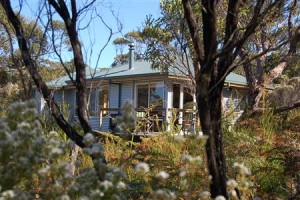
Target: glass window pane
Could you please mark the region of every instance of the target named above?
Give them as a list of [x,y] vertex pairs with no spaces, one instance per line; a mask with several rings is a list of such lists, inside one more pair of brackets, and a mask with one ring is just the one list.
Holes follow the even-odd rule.
[[90,94],[89,99],[89,114],[92,116],[97,114],[96,111],[96,91],[97,90],[93,89]]
[[162,86],[158,84],[151,84],[150,87],[150,105],[155,107],[156,108],[162,108],[163,106],[163,95],[164,91]]
[[105,89],[101,91],[100,90],[99,97],[99,107],[100,109],[104,109],[103,112],[104,116],[105,115],[108,113],[108,109],[107,111],[109,105],[108,100],[108,91],[109,90]]
[[178,84],[173,84],[173,108],[179,108],[180,106],[180,85]]
[[193,102],[193,96],[191,94],[190,90],[188,88],[184,88],[184,102],[183,102],[185,110],[186,109],[193,109],[193,108],[195,104]]
[[137,108],[147,108],[148,106],[148,84],[146,85],[138,85],[137,88]]

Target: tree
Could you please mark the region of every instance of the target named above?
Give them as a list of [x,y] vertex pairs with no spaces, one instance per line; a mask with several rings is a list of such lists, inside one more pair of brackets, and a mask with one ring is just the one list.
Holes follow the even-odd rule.
[[244,71],[247,79],[249,89],[247,113],[250,114],[259,109],[259,104],[262,96],[266,88],[275,80],[280,77],[285,70],[290,69],[288,74],[291,76],[291,74],[297,75],[298,59],[299,53],[298,53],[300,38],[300,30],[299,21],[296,20],[296,16],[298,16],[300,11],[300,7],[296,0],[286,4],[281,9],[282,11],[266,17],[262,21],[258,27],[256,32],[252,34],[251,39],[246,42],[243,48],[239,53]]
[[264,19],[280,17],[276,14],[282,11],[286,12],[290,9],[288,6],[289,2],[282,0],[267,1],[261,0],[249,2],[237,0],[221,1],[213,0],[191,1],[190,0],[174,1],[165,0],[161,2],[162,13],[162,17],[157,20],[149,19],[151,25],[145,28],[151,36],[147,38],[150,42],[146,54],[153,63],[153,67],[175,67],[179,64],[182,71],[192,77],[194,82],[198,112],[203,133],[209,137],[206,146],[206,150],[209,172],[212,177],[210,188],[212,197],[222,195],[228,199],[228,195],[226,185],[226,162],[224,148],[222,125],[222,91],[225,79],[228,74],[241,65],[241,59],[240,54],[247,43],[255,33],[260,25],[265,22]]
[[116,38],[113,42],[114,46],[115,44],[116,53],[116,57],[114,58],[114,62],[111,66],[115,66],[119,64],[124,64],[128,62],[129,54],[123,54],[124,48],[130,44],[130,43],[134,43],[135,45],[135,59],[138,60],[143,58],[143,41],[142,32],[138,31],[132,31],[125,34],[124,37],[118,38]]
[[[182,3],[184,10],[184,14],[190,33],[193,48],[191,49],[196,81],[196,91],[197,101],[202,129],[204,133],[209,136],[208,142],[206,148],[209,170],[212,176],[211,192],[213,196],[221,195],[228,197],[226,189],[226,171],[225,156],[223,148],[223,134],[221,124],[221,98],[223,86],[225,78],[233,69],[237,67],[236,62],[245,45],[252,35],[254,35],[257,28],[265,23],[264,19],[271,17],[280,17],[276,14],[281,11],[289,10],[288,6],[289,2],[279,0],[267,2],[260,0],[253,2],[244,2],[236,0],[229,0],[226,6],[226,17],[224,20],[224,29],[218,27],[218,24],[221,19],[217,16],[222,3],[217,1],[210,1],[202,0],[201,5],[200,2],[193,4],[188,0],[183,0]],[[242,12],[245,9],[251,11],[248,16],[245,24],[241,28]],[[266,82],[270,83],[276,75],[281,69],[273,69],[270,73]],[[196,7],[201,8],[201,16],[197,16],[195,11]],[[199,31],[204,34],[200,36]],[[285,65],[286,60],[281,64]]]
[[[83,54],[83,47],[79,37],[79,31],[80,27],[78,21],[82,19],[83,16],[90,16],[86,13],[91,10],[90,20],[96,17],[100,18],[105,26],[107,26],[99,14],[96,10],[97,5],[95,0],[85,4],[81,4],[74,0],[72,0],[68,3],[64,1],[49,0],[41,3],[38,12],[38,18],[42,24],[45,24],[43,37],[49,36],[53,36],[53,29],[58,26],[54,26],[55,21],[52,19],[56,16],[61,17],[71,49],[73,57],[73,63],[75,67],[76,77],[73,79],[69,70],[62,64],[64,68],[69,76],[77,91],[77,115],[81,126],[85,134],[92,133],[98,137],[89,124],[88,117],[86,74],[85,70],[86,66]],[[10,0],[3,0],[1,3],[2,7],[5,11],[6,17],[11,25],[15,35],[24,64],[37,89],[42,94],[48,105],[54,118],[59,126],[73,142],[82,148],[86,147],[82,135],[64,119],[59,107],[54,98],[53,94],[43,80],[38,70],[39,62],[34,57],[30,50],[31,47],[29,39],[24,30],[24,24],[20,19],[20,14],[13,11]],[[91,155],[98,175],[100,180],[104,180],[106,166],[106,162],[103,153],[103,148],[101,144],[96,143],[96,145],[99,153]],[[59,60],[62,61],[61,53],[55,44],[54,38],[52,37],[52,47]],[[41,17],[42,11],[46,12],[47,19],[46,23],[43,23],[45,19]],[[23,8],[21,4],[19,8]],[[111,38],[111,33],[108,40]]]

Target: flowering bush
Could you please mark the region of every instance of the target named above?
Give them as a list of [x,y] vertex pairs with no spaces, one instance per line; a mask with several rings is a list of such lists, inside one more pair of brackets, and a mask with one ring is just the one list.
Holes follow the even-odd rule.
[[[105,180],[100,181],[91,161],[88,165],[85,159],[88,155],[102,158],[103,152],[102,146],[94,142],[93,134],[86,134],[83,141],[86,146],[81,152],[78,160],[74,164],[69,158],[71,147],[68,141],[61,138],[56,131],[47,132],[43,130],[37,115],[34,102],[30,101],[25,103],[15,103],[8,107],[6,118],[0,119],[0,199],[76,199],[207,199],[211,199],[209,185],[211,177],[206,169],[204,148],[207,137],[200,135],[193,134],[184,137],[180,135],[168,134],[144,138],[141,143],[135,143],[129,142],[115,136],[103,134],[105,141],[105,155],[109,164],[108,168],[98,167],[105,175]],[[240,129],[238,133],[235,128],[226,134],[227,157],[229,165],[228,172],[227,190],[230,199],[236,199],[240,196],[245,199],[253,198],[258,194],[263,197],[269,195],[287,197],[280,188],[275,190],[273,185],[288,188],[279,181],[295,180],[285,176],[285,171],[292,172],[295,168],[284,167],[282,161],[287,157],[286,163],[291,163],[299,157],[293,152],[299,152],[298,143],[286,136],[281,136],[282,144],[276,141],[276,135],[269,137],[270,131],[274,130],[267,128],[265,130],[245,132],[245,129]],[[282,147],[283,143],[289,144],[289,148],[282,153],[271,145]],[[76,166],[76,174],[72,169],[72,163]],[[225,199],[221,195],[215,199]],[[295,135],[293,139],[300,140]],[[95,164],[102,164],[96,160]],[[251,166],[251,170],[244,165]],[[249,179],[255,180],[253,184]]]
[[[61,198],[62,199],[90,199],[109,198],[113,197],[117,199],[122,197],[121,191],[127,188],[121,180],[123,174],[121,170],[117,168],[112,168],[106,174],[106,180],[100,182],[93,167],[87,167],[76,176],[73,176],[71,172],[71,166],[67,155],[70,149],[69,145],[65,142],[58,140],[57,134],[54,130],[47,134],[42,130],[33,101],[23,103],[14,103],[8,109],[6,118],[0,119],[0,199],[32,199],[36,198],[49,199]],[[89,133],[84,139],[88,147],[84,150],[90,154],[95,155],[100,152],[98,144],[89,145],[93,139]],[[77,165],[81,165],[78,161]]]

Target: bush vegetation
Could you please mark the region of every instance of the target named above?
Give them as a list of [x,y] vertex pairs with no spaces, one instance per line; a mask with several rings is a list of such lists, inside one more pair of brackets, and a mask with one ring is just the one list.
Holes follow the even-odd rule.
[[[42,126],[35,110],[35,106],[33,102],[26,103],[15,103],[10,106],[6,115],[0,122],[0,199],[157,199],[210,199],[209,192],[210,177],[206,168],[204,147],[207,138],[198,133],[194,133],[184,137],[176,132],[165,132],[149,137],[144,138],[138,143],[105,133],[101,133],[105,147],[105,155],[109,164],[109,168],[106,174],[106,181],[99,182],[91,160],[88,154],[95,153],[96,146],[90,146],[80,151],[77,157],[75,175],[71,169],[71,162],[70,153],[72,149],[69,141],[62,138],[63,133],[54,126]],[[228,179],[227,183],[230,199],[238,199],[238,194],[243,199],[251,199],[258,197],[265,199],[281,199],[296,198],[299,191],[300,129],[300,110],[295,110],[289,113],[275,115],[271,112],[266,112],[262,116],[246,120],[233,127],[231,123],[224,123],[226,146]],[[89,133],[84,140],[88,144],[95,139]]]

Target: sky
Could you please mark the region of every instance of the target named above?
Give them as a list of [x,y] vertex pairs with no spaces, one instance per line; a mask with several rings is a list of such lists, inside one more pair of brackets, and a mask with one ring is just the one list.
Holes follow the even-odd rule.
[[[79,33],[81,39],[84,47],[84,54],[88,55],[85,56],[86,64],[93,68],[110,67],[113,62],[116,55],[116,51],[114,46],[112,43],[114,39],[121,37],[130,31],[137,30],[142,27],[147,15],[151,15],[155,18],[159,17],[160,10],[159,8],[160,0],[97,0],[96,3],[99,3],[97,10],[107,25],[111,28],[114,33],[118,31],[117,21],[111,12],[111,9],[118,18],[122,25],[122,31],[119,33],[112,36],[110,41],[104,49],[98,62],[97,61],[99,53],[109,38],[108,30],[98,18],[92,21],[89,26]],[[27,0],[25,4],[22,7],[22,14],[31,19],[34,20],[36,15],[39,0]],[[86,19],[90,17],[86,17],[80,22],[79,27],[84,27],[88,24]],[[67,53],[63,55],[63,60],[68,61],[72,59],[72,55]],[[18,10],[18,1],[12,1],[14,9]],[[128,48],[124,47],[124,53],[127,53]],[[50,56],[49,56],[49,60],[56,60]],[[61,19],[58,16],[53,18]],[[86,3],[90,1],[82,1]],[[77,2],[82,2],[78,0]]]
[[[142,27],[144,21],[147,15],[151,15],[154,17],[158,17],[160,12],[159,8],[159,4],[160,0],[112,0],[108,1],[112,4],[112,8],[116,14],[118,14],[119,19],[123,26],[122,33],[117,35],[114,35],[110,43],[104,51],[100,61],[100,67],[107,67],[111,65],[116,54],[115,48],[112,44],[112,42],[115,38],[122,37],[122,34],[125,34],[130,31],[136,30]],[[115,27],[115,20],[111,17],[111,13],[107,12],[105,16],[106,16],[110,24]],[[124,48],[124,54],[129,49]]]

